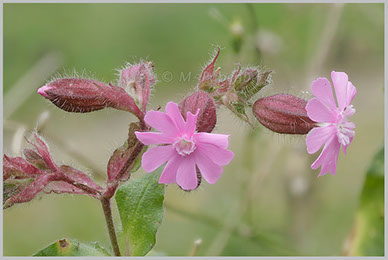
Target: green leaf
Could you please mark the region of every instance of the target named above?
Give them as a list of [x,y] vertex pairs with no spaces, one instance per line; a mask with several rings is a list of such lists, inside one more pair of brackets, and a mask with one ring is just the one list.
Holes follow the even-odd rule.
[[87,243],[82,243],[76,240],[72,239],[63,239],[55,242],[44,249],[36,253],[34,256],[110,256],[107,250],[100,246],[97,242]]
[[384,256],[384,146],[375,156],[369,168],[361,194],[359,207],[356,214],[356,218],[351,237],[351,245],[349,254],[359,256]]
[[147,174],[138,179],[132,180],[119,188],[116,193],[115,197],[120,215],[123,231],[123,235],[130,245],[133,256],[144,256],[154,247],[156,240],[156,233],[162,221],[164,211],[163,207],[164,193],[164,184],[158,184],[158,180],[160,175],[160,170],[157,170],[152,173]]
[[247,115],[245,111],[245,107],[243,103],[237,102],[239,103],[232,103],[226,104],[226,107],[238,117],[248,123],[253,128],[252,124],[251,124]]

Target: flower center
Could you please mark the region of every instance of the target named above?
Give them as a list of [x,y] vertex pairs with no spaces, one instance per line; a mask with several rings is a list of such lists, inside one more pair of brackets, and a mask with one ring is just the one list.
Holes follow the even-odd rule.
[[349,145],[350,142],[352,137],[354,137],[355,133],[353,130],[355,127],[353,123],[352,122],[348,122],[348,117],[349,117],[355,113],[355,111],[352,106],[350,106],[346,107],[341,113],[340,111],[340,119],[336,125],[337,127],[337,135],[339,143],[340,143],[345,146]]
[[173,145],[179,155],[185,156],[191,154],[196,149],[196,145],[195,144],[192,140],[188,140],[184,138],[181,138],[181,139],[174,143]]

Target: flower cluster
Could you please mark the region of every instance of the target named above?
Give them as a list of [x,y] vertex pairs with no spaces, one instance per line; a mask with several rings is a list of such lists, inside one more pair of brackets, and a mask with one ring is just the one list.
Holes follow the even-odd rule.
[[[349,80],[346,73],[333,71],[331,75],[334,87],[335,99],[329,79],[319,78],[312,83],[311,90],[314,97],[308,101],[289,94],[280,94],[259,98],[254,102],[250,101],[261,89],[270,83],[271,71],[263,71],[255,67],[243,69],[239,66],[230,76],[223,80],[220,79],[220,68],[215,69],[215,63],[219,55],[219,48],[215,56],[202,72],[195,92],[188,96],[178,104],[169,101],[164,112],[151,110],[147,111],[147,106],[152,88],[156,83],[152,62],[142,61],[136,64],[129,64],[119,71],[118,87],[112,83],[107,84],[88,78],[63,78],[54,80],[39,89],[38,93],[66,112],[85,113],[100,110],[109,107],[132,113],[140,121],[131,123],[127,140],[123,145],[115,150],[107,165],[107,177],[105,189],[96,184],[84,173],[67,165],[58,166],[51,157],[47,145],[36,132],[34,136],[37,143],[31,143],[36,149],[24,149],[24,157],[10,157],[4,154],[3,163],[4,167],[3,175],[5,199],[5,208],[15,204],[29,201],[42,191],[46,192],[84,194],[100,199],[112,198],[120,182],[128,180],[140,161],[145,172],[151,172],[165,164],[159,182],[166,184],[177,183],[182,189],[187,191],[195,189],[200,185],[202,177],[212,185],[221,177],[224,166],[229,164],[235,155],[229,149],[229,135],[212,133],[217,123],[217,109],[222,105],[251,125],[246,109],[251,107],[254,117],[265,127],[275,132],[283,134],[307,134],[306,140],[307,152],[311,154],[318,152],[323,147],[322,152],[311,166],[314,170],[321,167],[320,176],[329,172],[335,174],[340,148],[346,153],[347,148],[353,140],[355,125],[348,119],[356,112],[351,103],[356,94],[356,89]],[[148,146],[155,146],[147,150]]]
[[206,66],[202,73],[198,83],[198,89],[207,92],[214,100],[217,107],[224,105],[239,118],[243,120],[252,126],[252,125],[246,112],[248,107],[252,106],[250,101],[254,95],[255,95],[264,87],[270,84],[272,71],[264,71],[255,67],[243,69],[238,65],[237,69],[222,81],[220,73],[221,68],[215,69],[215,64],[220,52],[219,47],[217,52],[210,64]]
[[143,155],[142,162],[143,169],[148,172],[152,172],[163,164],[167,163],[158,182],[168,184],[177,182],[180,187],[185,190],[192,190],[198,187],[197,172],[197,167],[208,183],[214,184],[222,174],[222,166],[227,165],[233,159],[234,155],[231,151],[227,150],[228,144],[228,135],[207,133],[203,132],[196,132],[196,125],[198,116],[200,109],[194,114],[187,112],[186,121],[183,118],[177,104],[173,102],[169,102],[166,107],[166,112],[154,111],[149,111],[145,117],[145,122],[160,132],[135,132],[138,139],[145,145],[160,145],[149,150]]
[[[153,71],[152,62],[142,61],[136,64],[128,64],[120,70],[117,86],[111,83],[107,84],[89,78],[69,77],[52,80],[44,86],[38,89],[38,93],[50,101],[59,108],[67,112],[86,113],[104,109],[108,107],[132,113],[138,118],[140,122],[130,124],[129,134],[125,143],[114,151],[107,165],[107,179],[105,188],[91,185],[89,190],[98,192],[89,194],[97,198],[109,198],[113,196],[120,182],[128,180],[141,159],[143,167],[147,172],[153,171],[160,166],[167,162],[160,179],[160,183],[169,183],[176,182],[184,190],[192,190],[200,186],[202,175],[208,183],[215,183],[221,175],[223,166],[229,163],[234,156],[232,152],[226,149],[228,145],[228,135],[212,134],[217,121],[216,104],[213,98],[209,93],[199,90],[188,96],[178,105],[171,102],[166,106],[166,113],[151,110],[147,112],[147,106],[152,88],[156,82],[156,76]],[[69,166],[56,167],[48,171],[39,156],[29,150],[24,153],[35,164],[31,164],[23,158],[12,158],[4,156],[5,171],[4,176],[8,183],[13,179],[16,167],[24,179],[34,180],[31,185],[40,189],[34,189],[34,196],[22,192],[16,197],[9,201],[8,205],[21,201],[19,196],[25,196],[24,202],[28,201],[46,187],[46,191],[87,194],[77,186],[71,188],[60,179],[60,185],[56,185],[52,190],[48,189],[60,178],[67,178],[70,173]],[[162,145],[149,149],[146,153],[148,146],[157,144]],[[149,132],[152,128],[161,132]],[[27,188],[19,184],[18,189]],[[34,167],[41,164],[42,169]],[[82,188],[88,189],[84,182]],[[56,177],[39,177],[52,175]],[[35,181],[31,176],[37,177]],[[71,170],[72,175],[76,170]]]
[[261,124],[274,132],[286,134],[307,134],[306,140],[307,150],[310,154],[316,153],[323,146],[322,152],[317,159],[311,166],[312,169],[322,168],[318,176],[324,175],[329,172],[334,175],[336,172],[336,167],[340,149],[342,147],[345,154],[347,148],[353,140],[355,133],[355,124],[349,121],[349,117],[355,113],[355,110],[351,104],[357,92],[353,84],[349,81],[347,73],[331,71],[331,75],[336,96],[337,104],[334,97],[332,87],[328,79],[324,78],[319,78],[312,83],[311,90],[314,96],[309,102],[292,95],[288,95],[280,94],[259,99],[255,103],[253,107],[253,113]]
[[331,75],[338,104],[338,106],[335,101],[331,85],[328,79],[324,78],[319,78],[313,82],[311,89],[315,97],[310,100],[306,106],[307,114],[311,119],[320,125],[312,129],[308,134],[306,138],[307,150],[310,154],[317,152],[323,146],[323,150],[315,162],[310,166],[314,169],[321,167],[321,171],[318,177],[329,172],[334,175],[336,172],[336,166],[341,145],[345,154],[347,148],[353,140],[355,134],[354,130],[356,125],[352,122],[349,122],[349,117],[355,113],[355,110],[351,104],[357,92],[356,89],[348,79],[348,75],[343,72],[338,72],[332,71]]

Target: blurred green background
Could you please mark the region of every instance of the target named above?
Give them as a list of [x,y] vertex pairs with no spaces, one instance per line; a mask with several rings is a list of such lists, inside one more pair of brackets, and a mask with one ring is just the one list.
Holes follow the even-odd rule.
[[[107,110],[86,114],[72,114],[64,112],[49,103],[35,92],[56,72],[69,74],[73,70],[95,75],[98,79],[108,82],[116,80],[116,68],[143,58],[153,61],[159,81],[155,87],[149,108],[154,109],[170,100],[177,102],[193,90],[198,75],[218,43],[223,48],[217,64],[228,75],[238,62],[244,65],[260,65],[274,71],[272,85],[261,92],[262,96],[282,92],[309,99],[308,91],[312,80],[320,76],[329,78],[331,70],[345,71],[359,92],[353,104],[357,111],[353,118],[357,127],[356,136],[346,155],[340,155],[336,176],[327,175],[316,179],[319,172],[311,170],[309,166],[318,155],[307,155],[303,137],[292,137],[275,134],[265,129],[255,121],[257,127],[254,131],[226,110],[219,111],[217,132],[231,135],[231,148],[236,156],[230,165],[225,167],[223,177],[214,185],[203,183],[198,190],[188,193],[171,184],[166,190],[166,213],[158,234],[154,253],[180,257],[191,253],[195,239],[203,240],[197,255],[253,256],[266,255],[341,255],[352,226],[366,172],[373,156],[383,144],[384,70],[384,4],[108,4],[9,4],[4,4],[4,144],[4,152],[16,156],[27,143],[21,138],[33,129],[43,112],[48,111],[50,115],[44,127],[44,134],[57,161],[67,163],[92,174],[90,167],[104,173],[107,162],[114,149],[123,143],[127,135],[128,123],[135,119],[125,112]],[[86,241],[100,241],[103,246],[111,248],[99,202],[86,196],[43,195],[29,203],[15,206],[4,211],[4,256],[30,256],[56,240],[66,237]],[[97,182],[102,183],[104,176],[95,176]],[[190,74],[190,79],[182,80],[181,76]],[[114,211],[117,225],[119,221],[118,214]]]

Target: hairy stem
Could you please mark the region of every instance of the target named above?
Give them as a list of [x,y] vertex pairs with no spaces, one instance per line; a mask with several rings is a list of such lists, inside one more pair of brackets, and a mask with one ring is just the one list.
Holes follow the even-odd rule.
[[81,183],[76,182],[67,176],[62,172],[59,173],[61,174],[60,176],[56,176],[57,180],[66,182],[86,192],[87,194],[99,196],[101,193],[100,191],[86,185]]
[[[114,195],[119,185],[119,181],[116,182],[111,184],[108,184],[105,191],[102,195],[100,201],[101,201],[103,210],[112,246],[115,256],[121,256],[118,244],[113,220],[112,215],[110,200]],[[125,172],[131,169],[136,158],[140,155],[142,150],[144,146],[142,143],[138,142],[130,157],[125,163],[116,178],[120,180],[121,176],[125,174]],[[144,122],[141,122],[141,128],[145,128]]]
[[119,256],[121,255],[120,252],[116,234],[113,220],[112,215],[110,200],[110,198],[101,198],[101,202],[105,218],[111,243],[115,256]]
[[142,150],[144,147],[144,145],[140,142],[138,142],[138,143],[134,149],[130,157],[125,163],[118,174],[116,175],[118,176],[115,178],[119,180],[128,170],[132,169],[133,165],[135,161],[142,151]]

